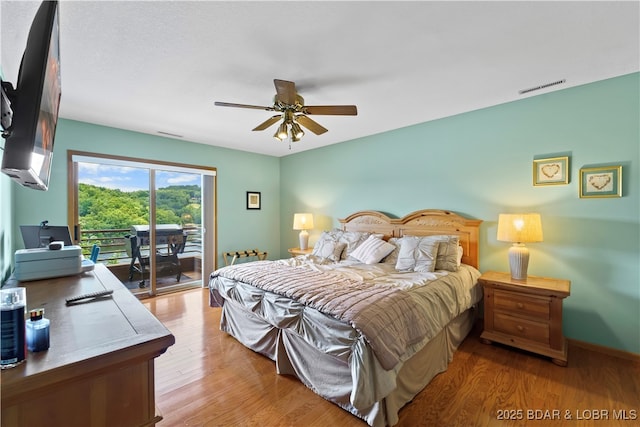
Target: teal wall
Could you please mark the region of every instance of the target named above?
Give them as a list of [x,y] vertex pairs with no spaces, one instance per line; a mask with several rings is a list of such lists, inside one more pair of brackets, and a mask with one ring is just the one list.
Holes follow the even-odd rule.
[[[217,216],[218,252],[258,248],[272,254],[281,253],[279,224],[280,203],[279,159],[274,157],[215,147],[68,120],[60,120],[56,132],[55,151],[49,191],[45,192],[28,189],[12,183],[14,194],[14,207],[10,234],[14,250],[23,247],[18,228],[20,224],[37,224],[46,219],[52,224],[67,224],[67,150],[73,150],[100,153],[213,167],[217,167]],[[246,210],[246,191],[260,191],[262,195],[262,210]],[[2,203],[11,198],[5,196],[3,187]],[[218,265],[224,265],[221,256],[217,258]]]
[[[312,245],[322,230],[339,225],[337,219],[362,209],[379,210],[398,217],[422,208],[441,208],[483,220],[480,237],[481,269],[508,271],[507,254],[508,244],[495,240],[497,215],[502,212],[539,211],[542,215],[545,242],[528,245],[531,251],[530,274],[568,279],[572,281],[571,296],[565,300],[565,333],[568,337],[640,354],[640,271],[639,116],[640,73],[528,98],[514,102],[284,157],[281,159],[65,120],[58,127],[51,187],[48,193],[25,189],[0,176],[2,234],[0,248],[11,247],[11,252],[21,246],[17,225],[36,224],[46,218],[52,223],[66,223],[66,153],[68,149],[130,156],[216,167],[218,171],[218,251],[257,247],[270,253],[269,258],[286,257],[286,249],[297,245],[297,232],[291,229],[294,212],[309,211],[315,214],[316,227],[311,234]],[[623,164],[624,197],[611,199],[579,199],[578,192],[580,167]],[[569,185],[532,187],[532,159],[558,155],[570,156],[570,181]],[[262,191],[263,207],[259,212],[245,210],[245,191]],[[0,257],[0,269],[7,269],[7,253]]]
[[[496,241],[496,221],[499,213],[534,211],[542,214],[544,242],[527,245],[531,252],[529,274],[572,280],[571,296],[565,300],[564,330],[568,337],[640,354],[640,230],[639,77],[638,73],[533,97],[514,102],[288,156],[281,160],[281,221],[283,257],[287,247],[297,246],[297,232],[290,229],[294,212],[308,211],[314,213],[317,224],[309,240],[312,245],[322,230],[340,225],[336,220],[359,210],[379,210],[398,217],[423,208],[447,209],[483,221],[480,238],[481,270],[508,271],[507,253],[509,244]],[[623,165],[623,198],[579,199],[579,168],[600,165]],[[560,155],[570,156],[570,183],[566,185],[538,187],[532,186],[532,160]]]

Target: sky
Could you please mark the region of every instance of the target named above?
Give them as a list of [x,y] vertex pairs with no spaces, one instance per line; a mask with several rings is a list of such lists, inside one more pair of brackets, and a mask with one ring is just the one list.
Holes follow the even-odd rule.
[[[94,163],[78,162],[78,168],[79,182],[112,189],[118,189],[127,192],[149,189],[149,170],[144,168],[137,168],[122,166],[99,164]],[[200,174],[192,174],[180,172],[166,171],[156,171],[156,177],[157,183],[155,188],[162,188],[174,185],[201,185]]]

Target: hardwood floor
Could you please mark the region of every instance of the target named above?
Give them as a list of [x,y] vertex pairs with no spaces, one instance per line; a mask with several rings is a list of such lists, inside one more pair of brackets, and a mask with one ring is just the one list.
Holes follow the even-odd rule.
[[[569,365],[564,368],[555,365],[545,358],[499,345],[486,345],[479,342],[479,329],[472,332],[455,355],[447,371],[439,375],[410,403],[401,410],[399,426],[508,426],[599,427],[640,425],[640,364],[575,346],[569,347]],[[142,301],[176,337],[176,344],[156,360],[156,403],[164,418],[159,427],[184,426],[366,426],[364,422],[315,394],[293,377],[277,375],[272,361],[247,349],[234,339],[219,330],[220,309],[208,307],[208,289],[197,289],[158,297]]]

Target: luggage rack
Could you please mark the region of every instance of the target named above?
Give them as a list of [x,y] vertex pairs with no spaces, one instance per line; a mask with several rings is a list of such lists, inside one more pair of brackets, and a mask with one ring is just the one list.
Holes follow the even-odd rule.
[[[229,252],[225,252],[223,255],[226,266],[235,264],[235,263],[239,258],[250,257],[256,257],[260,260],[265,260],[267,256],[267,252],[260,252],[257,248],[252,250],[239,251]],[[229,258],[232,260],[229,263]]]

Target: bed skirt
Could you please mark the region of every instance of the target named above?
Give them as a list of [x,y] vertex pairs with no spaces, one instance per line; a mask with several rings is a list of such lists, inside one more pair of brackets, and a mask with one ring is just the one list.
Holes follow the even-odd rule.
[[[225,300],[223,304],[212,291],[211,300],[222,306],[220,329],[233,337],[247,347],[275,361],[277,373],[296,376],[303,384],[322,397],[334,403],[375,427],[391,426],[397,424],[399,410],[416,396],[437,374],[445,371],[456,350],[470,331],[475,321],[476,310],[472,308],[457,316],[416,354],[390,371],[383,370],[364,341],[360,340],[352,346],[350,354],[341,354],[319,348],[293,329],[276,327],[234,300]],[[374,374],[366,375],[354,371],[364,366]]]

